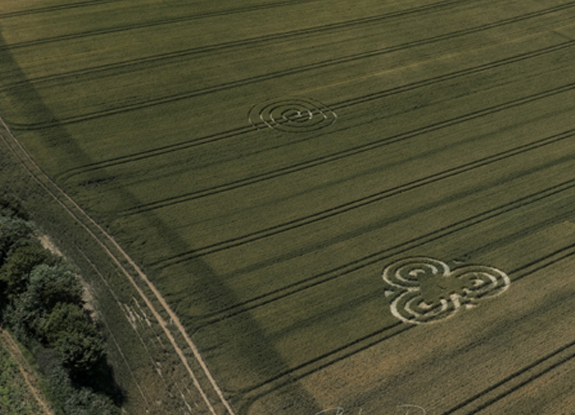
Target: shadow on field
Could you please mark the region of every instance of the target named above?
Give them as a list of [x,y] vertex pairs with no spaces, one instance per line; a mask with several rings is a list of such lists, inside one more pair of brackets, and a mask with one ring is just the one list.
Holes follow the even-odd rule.
[[[75,138],[71,136],[43,100],[33,83],[29,81],[12,54],[2,35],[2,27],[0,27],[0,72],[3,78],[2,84],[7,85],[0,90],[0,112],[8,125],[17,126],[17,131],[32,129],[34,137],[55,160],[73,160],[81,166],[94,162],[81,148]],[[170,305],[178,314],[190,335],[194,333],[198,323],[188,311],[191,303],[204,314],[239,303],[236,296],[206,263],[198,258],[184,263],[185,271],[189,277],[184,281],[161,280],[152,272],[150,276],[156,285],[169,300]],[[240,362],[239,366],[259,378],[253,382],[270,379],[290,369],[257,324],[246,311],[231,325],[221,328],[208,343],[215,343],[215,348],[222,347],[223,339],[232,339],[234,344],[230,349],[224,349],[223,355],[231,362]],[[316,402],[295,380],[283,389],[277,398],[286,413],[317,413],[320,409]],[[149,227],[154,228],[166,244],[172,247],[175,252],[185,252],[193,249],[151,211],[141,215]],[[240,413],[248,412],[251,404],[235,387],[227,388],[228,379],[226,371],[216,372],[216,378],[222,389],[229,391],[227,396]],[[116,189],[118,199],[126,202],[126,206],[138,206],[138,201],[124,189]],[[212,349],[213,345],[207,345],[200,339],[193,338],[211,368],[208,349]],[[123,399],[117,395],[119,389],[114,386],[101,389],[97,387],[117,402]],[[113,369],[109,368],[96,383],[101,385],[113,379]],[[98,220],[105,227],[109,226],[115,217]],[[7,109],[4,103],[11,103]],[[172,286],[178,286],[176,293]]]

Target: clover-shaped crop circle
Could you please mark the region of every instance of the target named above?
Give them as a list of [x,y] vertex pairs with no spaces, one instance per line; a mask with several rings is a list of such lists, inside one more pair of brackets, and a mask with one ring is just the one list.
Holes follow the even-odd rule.
[[469,308],[474,307],[480,300],[502,294],[510,286],[510,280],[507,274],[493,267],[474,265],[465,266],[451,270],[447,264],[435,259],[423,257],[414,257],[400,260],[386,267],[383,273],[383,278],[385,286],[385,294],[391,301],[390,307],[393,315],[404,322],[415,324],[421,324],[439,321],[452,316],[462,306]]

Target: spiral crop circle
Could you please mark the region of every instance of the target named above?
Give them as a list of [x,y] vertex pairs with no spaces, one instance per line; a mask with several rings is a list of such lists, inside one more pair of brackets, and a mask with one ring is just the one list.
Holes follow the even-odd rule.
[[288,99],[268,101],[262,104],[252,107],[249,113],[249,122],[257,128],[270,128],[281,131],[295,133],[299,133],[315,131],[331,125],[336,121],[337,117],[336,113],[324,105],[311,99],[295,98]]
[[407,288],[419,286],[419,279],[423,276],[433,277],[434,276],[443,276],[449,272],[449,267],[441,261],[430,258],[418,257],[404,259],[392,264],[384,270],[384,280],[393,285]]
[[463,282],[465,287],[463,290],[467,298],[479,299],[491,297],[499,295],[507,289],[510,284],[509,276],[503,272],[495,268],[479,266],[467,267],[458,269],[453,272],[454,277],[459,279]]

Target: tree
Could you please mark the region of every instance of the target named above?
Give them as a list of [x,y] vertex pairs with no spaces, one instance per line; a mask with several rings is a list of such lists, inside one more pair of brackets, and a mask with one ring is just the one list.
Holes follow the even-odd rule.
[[26,240],[30,238],[33,233],[33,229],[30,223],[27,222],[22,219],[16,217],[12,218],[4,216],[0,216],[0,266],[4,263],[10,251]]
[[106,356],[101,339],[95,336],[81,334],[76,332],[66,334],[60,338],[56,344],[56,349],[59,353],[62,359],[62,366],[69,370],[72,379],[79,380],[83,377],[88,377],[97,375],[100,368],[104,366],[106,361]]
[[77,388],[71,380],[67,371],[63,367],[58,365],[49,373],[48,378],[50,382],[55,402],[59,409],[66,415],[119,415],[120,410],[114,406],[114,402],[108,397],[104,395],[96,393],[89,388],[83,387]]
[[65,402],[64,407],[67,415],[112,415],[119,414],[120,411],[114,405],[112,400],[104,395],[94,393],[91,389],[83,387],[78,390],[75,389]]
[[5,281],[7,285],[8,292],[13,295],[23,293],[27,288],[31,273],[36,266],[43,264],[54,266],[62,262],[60,258],[54,255],[47,250],[36,240],[27,240],[26,242],[14,249],[6,259],[5,263],[0,269],[0,280]]
[[7,289],[7,285],[4,281],[0,280],[0,324],[3,322],[4,318],[4,310],[8,303]]
[[50,345],[54,345],[62,338],[71,333],[75,333],[79,335],[86,336],[97,337],[98,333],[91,320],[78,305],[67,303],[58,303],[51,312],[45,319],[40,329],[44,341]]
[[28,290],[17,297],[13,297],[11,302],[7,306],[3,313],[3,317],[7,324],[14,330],[21,341],[27,341],[31,339],[38,339],[40,330],[46,313],[44,309],[38,306],[39,302],[36,294]]
[[28,213],[24,208],[20,200],[14,196],[5,192],[4,194],[0,195],[0,214],[4,216],[17,217],[26,220],[30,220]]
[[51,266],[43,264],[34,268],[31,273],[27,289],[22,294],[13,297],[11,302],[4,311],[4,318],[20,337],[30,338],[43,341],[43,332],[42,328],[45,324],[46,317],[51,313],[58,303],[65,303],[74,304],[79,306],[83,305],[82,294],[83,290],[81,285],[74,275],[69,269],[62,265]]
[[46,313],[50,313],[57,303],[69,303],[79,305],[83,305],[83,301],[82,297],[83,291],[83,287],[74,274],[66,267],[62,265],[51,266],[43,264],[34,268],[30,275],[28,290],[37,302],[37,306],[43,309]]

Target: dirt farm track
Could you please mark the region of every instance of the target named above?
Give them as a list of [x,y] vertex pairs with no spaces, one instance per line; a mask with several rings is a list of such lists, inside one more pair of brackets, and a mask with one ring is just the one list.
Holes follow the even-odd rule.
[[129,395],[125,410],[130,414],[293,415],[340,414],[447,415],[566,415],[575,413],[575,0],[84,0],[1,0],[0,11],[0,146],[79,228],[53,236],[79,245],[91,239],[98,250],[79,249],[78,264],[93,273],[92,286],[108,331],[107,339],[119,382]]

